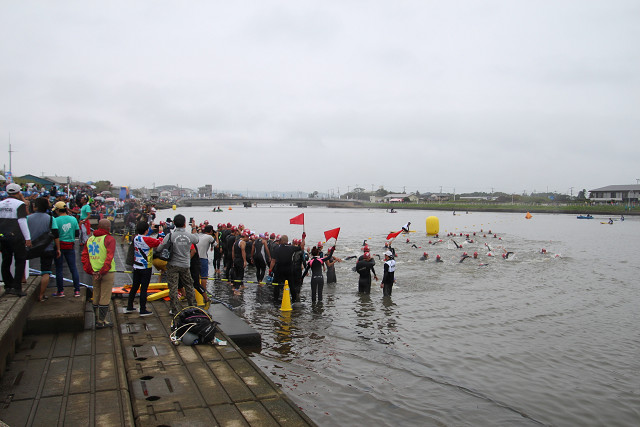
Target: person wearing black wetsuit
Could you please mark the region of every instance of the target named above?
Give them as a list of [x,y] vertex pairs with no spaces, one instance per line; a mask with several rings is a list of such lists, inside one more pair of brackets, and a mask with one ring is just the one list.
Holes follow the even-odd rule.
[[361,256],[357,263],[355,268],[359,275],[360,275],[358,283],[358,292],[363,293],[370,293],[371,285],[371,273],[373,273],[375,281],[379,280],[378,279],[374,269],[375,261],[371,257],[369,252],[365,252],[364,256]]
[[311,282],[312,304],[316,304],[316,299],[320,302],[322,302],[322,295],[324,283],[323,268],[324,264],[330,256],[326,258],[322,258],[319,253],[320,253],[317,247],[313,247],[311,251],[312,258],[308,262],[302,275],[303,280],[306,276],[309,270],[311,270]]
[[293,302],[300,302],[300,293],[302,286],[302,271],[307,259],[307,254],[304,250],[304,246],[301,245],[301,240],[294,239],[293,244],[299,246],[303,250],[295,252],[292,256],[292,277],[293,283],[290,287],[291,293],[291,297]]
[[222,238],[223,224],[218,224],[218,230],[214,235],[216,240],[215,241],[213,252],[214,252],[213,259],[214,273],[219,275],[221,274],[220,267],[223,254],[222,247],[221,241],[222,243]]
[[261,234],[259,238],[254,242],[252,249],[252,258],[254,262],[256,269],[256,278],[258,282],[262,282],[264,278],[266,271],[267,264],[270,263],[270,254],[267,242],[267,240],[264,235]]
[[232,226],[230,232],[225,239],[224,250],[224,256],[225,278],[232,280],[232,278],[230,277],[233,265],[233,257],[232,253],[234,244],[239,233],[236,227]]
[[[287,281],[290,286],[293,284],[292,265],[292,257],[295,252],[302,250],[300,246],[288,245],[288,235],[282,235],[280,239],[280,244],[274,247],[270,265],[270,273],[273,273],[273,295],[274,303],[277,303],[280,299],[280,294],[284,287],[285,281]],[[304,246],[304,238],[307,236],[303,233],[302,245]]]
[[328,250],[328,255],[327,259],[325,263],[327,267],[326,280],[327,284],[332,283],[336,283],[337,279],[335,269],[335,263],[342,261],[338,258],[334,257],[335,245]]
[[392,290],[393,285],[395,281],[394,274],[395,276],[396,263],[391,252],[387,251],[385,254],[384,270],[382,282],[383,288],[383,296],[391,296]]
[[250,230],[246,229],[242,231],[241,237],[235,241],[232,248],[233,268],[233,279],[234,289],[237,290],[242,286],[242,281],[244,278],[244,272],[247,265],[246,250],[246,245],[250,235]]

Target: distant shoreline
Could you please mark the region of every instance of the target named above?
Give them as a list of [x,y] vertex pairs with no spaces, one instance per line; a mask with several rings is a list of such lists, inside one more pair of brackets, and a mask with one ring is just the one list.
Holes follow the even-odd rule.
[[[524,213],[541,213],[577,215],[602,215],[616,217],[622,216],[640,215],[640,207],[629,207],[617,205],[613,206],[607,205],[537,205],[511,204],[491,204],[457,203],[448,202],[423,204],[411,203],[373,203],[354,200],[353,204],[338,205],[329,200],[310,199],[309,205],[324,205],[330,207],[339,208],[375,209],[386,210],[393,209],[397,211],[404,210],[428,210],[454,212],[471,212]],[[219,206],[224,207],[242,205],[251,200],[243,199],[238,199],[231,203],[227,200],[222,204],[214,200],[187,199],[176,203],[181,207],[197,206],[213,208]],[[274,204],[287,204],[287,199],[274,201]],[[160,208],[171,208],[172,204],[163,204]],[[265,203],[258,203],[262,206],[268,205]],[[304,209],[303,205],[298,207]]]
[[406,209],[432,210],[464,213],[465,212],[475,212],[520,213],[526,214],[527,212],[534,213],[566,214],[571,215],[603,215],[615,217],[622,215],[640,215],[640,207],[628,209],[622,206],[577,206],[573,205],[559,206],[529,205],[493,205],[453,204],[410,204],[406,203],[400,204],[384,204],[382,207],[380,204],[366,203],[361,207],[381,209],[393,209],[397,210]]

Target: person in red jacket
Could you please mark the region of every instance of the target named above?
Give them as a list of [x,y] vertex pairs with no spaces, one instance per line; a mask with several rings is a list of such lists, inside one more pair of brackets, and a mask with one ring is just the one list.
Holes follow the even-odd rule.
[[87,241],[82,253],[81,258],[84,270],[93,277],[93,305],[96,316],[96,320],[95,324],[96,328],[101,328],[112,326],[112,323],[107,320],[115,273],[115,262],[114,258],[116,246],[116,239],[110,234],[111,222],[107,219],[101,219],[98,224],[98,228],[94,233]]

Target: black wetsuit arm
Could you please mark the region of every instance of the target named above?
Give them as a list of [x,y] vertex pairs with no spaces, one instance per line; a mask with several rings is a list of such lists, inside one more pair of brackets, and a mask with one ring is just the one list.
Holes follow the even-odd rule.
[[304,270],[302,275],[302,279],[304,279],[306,276],[310,268],[310,263],[307,263]]

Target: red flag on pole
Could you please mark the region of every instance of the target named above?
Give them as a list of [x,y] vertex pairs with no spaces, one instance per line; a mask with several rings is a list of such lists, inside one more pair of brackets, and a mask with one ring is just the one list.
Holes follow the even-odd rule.
[[329,230],[324,232],[326,242],[327,241],[332,237],[335,238],[337,240],[340,230],[340,228],[334,228],[336,229]]
[[304,225],[304,213],[301,214],[290,219],[290,224]]
[[403,232],[401,230],[397,232],[393,232],[389,233],[389,234],[386,239],[389,240],[396,237]]

